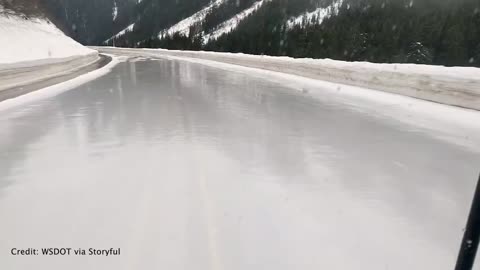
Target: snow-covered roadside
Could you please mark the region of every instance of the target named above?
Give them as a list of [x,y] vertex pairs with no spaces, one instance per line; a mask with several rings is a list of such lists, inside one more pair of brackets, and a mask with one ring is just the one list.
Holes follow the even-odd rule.
[[87,56],[98,55],[96,51],[85,47],[68,37],[52,23],[45,19],[26,19],[15,16],[2,16],[0,18],[0,42],[1,46],[0,55],[0,70],[21,67],[39,65],[62,62],[66,59],[71,60],[74,58]]
[[[306,95],[322,100],[327,104],[343,104],[344,108],[376,118],[384,118],[386,123],[395,123],[399,121],[411,126],[411,132],[426,132],[433,135],[438,139],[454,143],[461,146],[478,148],[478,142],[480,138],[480,111],[444,105],[402,95],[331,82],[289,73],[285,71],[277,71],[261,68],[254,68],[243,65],[216,60],[209,60],[205,57],[188,57],[183,54],[166,53],[172,51],[144,49],[125,49],[106,47],[95,47],[102,53],[108,52],[117,55],[132,57],[145,57],[187,61],[235,72],[240,72],[259,77],[267,80],[271,80],[302,92]],[[239,55],[243,58],[250,58],[246,55]],[[286,69],[286,65],[281,65]]]
[[36,65],[29,67],[18,67],[11,69],[6,69],[0,70],[0,101],[2,101],[1,97],[5,90],[9,91],[20,87],[24,89],[32,87],[38,83],[55,78],[66,78],[73,74],[83,74],[87,70],[98,68],[109,60],[99,58],[95,55],[86,55],[88,56],[78,57],[71,59],[64,59],[62,61],[40,65]]
[[106,65],[96,70],[87,73],[70,80],[57,84],[11,99],[0,102],[0,111],[4,111],[15,107],[25,105],[31,102],[55,96],[62,93],[73,89],[86,83],[109,73],[117,64],[126,59],[124,58],[118,57],[111,55],[107,55],[113,59]]
[[[473,109],[480,110],[480,69],[469,67],[452,67],[406,64],[379,64],[364,62],[347,62],[328,59],[296,59],[288,57],[277,57],[215,52],[178,51],[158,49],[144,49],[140,50],[128,49],[122,49],[122,51],[151,56],[175,56],[209,60],[236,65],[286,73],[336,83],[360,87],[408,96],[429,101]],[[112,53],[118,52],[118,48],[98,47],[99,50]]]
[[101,63],[103,65],[106,59],[99,56],[98,52],[81,45],[66,35],[47,19],[39,18],[32,18],[26,19],[20,16],[4,14],[0,16],[0,42],[1,46],[0,55],[0,91],[3,96],[11,96],[7,94],[16,89],[23,89],[20,94],[27,93],[26,89],[30,87],[34,92],[34,86],[45,87],[47,81],[51,82],[55,78],[72,78],[73,75],[77,76],[86,72],[94,68],[98,68]]

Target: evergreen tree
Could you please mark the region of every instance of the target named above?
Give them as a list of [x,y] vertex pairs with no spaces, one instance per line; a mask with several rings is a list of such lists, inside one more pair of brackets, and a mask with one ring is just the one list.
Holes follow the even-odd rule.
[[[84,44],[99,44],[134,22],[133,30],[115,39],[116,46],[136,47],[140,46],[179,49],[196,49],[275,55],[285,55],[296,57],[331,58],[341,60],[471,66],[480,66],[480,1],[473,0],[344,0],[337,14],[331,14],[319,24],[318,15],[304,19],[303,23],[296,25],[288,24],[289,19],[321,7],[326,7],[338,0],[277,0],[265,1],[261,7],[239,23],[235,30],[205,44],[202,44],[202,36],[214,30],[222,23],[241,11],[253,5],[257,0],[228,0],[212,7],[201,22],[191,27],[188,35],[174,34],[170,36],[159,33],[210,4],[213,0],[145,0],[138,4],[136,0],[49,0],[47,5],[56,22],[63,22],[68,33]],[[117,5],[118,13],[114,21],[112,11]]]

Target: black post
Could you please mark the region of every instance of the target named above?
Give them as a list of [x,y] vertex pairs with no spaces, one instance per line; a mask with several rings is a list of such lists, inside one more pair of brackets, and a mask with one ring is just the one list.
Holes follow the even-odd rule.
[[466,227],[464,235],[458,257],[456,265],[455,270],[472,270],[479,243],[480,237],[480,177],[476,187],[476,188],[471,208]]

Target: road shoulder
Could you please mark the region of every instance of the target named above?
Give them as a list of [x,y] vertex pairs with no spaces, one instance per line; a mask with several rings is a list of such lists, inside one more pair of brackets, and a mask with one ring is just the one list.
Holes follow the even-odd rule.
[[28,68],[23,68],[4,70],[0,70],[0,102],[6,100],[10,99],[54,85],[62,82],[67,81],[87,73],[103,67],[109,63],[112,59],[111,57],[100,53],[95,59],[91,58],[83,59],[80,60],[76,59],[61,63],[44,65]]

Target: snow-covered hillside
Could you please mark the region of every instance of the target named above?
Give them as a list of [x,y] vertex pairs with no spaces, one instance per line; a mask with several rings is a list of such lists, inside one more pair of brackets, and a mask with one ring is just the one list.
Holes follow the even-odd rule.
[[77,56],[84,56],[97,53],[97,52],[83,46],[67,36],[52,23],[46,19],[26,19],[21,17],[13,16],[0,15],[0,42],[1,46],[0,55],[0,68],[7,65],[10,66],[24,62],[36,62],[40,63],[57,62],[64,58],[69,58]]
[[222,23],[218,26],[216,28],[213,32],[205,34],[204,34],[203,38],[203,42],[206,43],[213,39],[214,40],[221,36],[222,35],[228,33],[232,31],[237,27],[239,23],[249,15],[256,11],[259,8],[266,2],[270,1],[272,0],[261,0],[257,2],[256,2],[250,7],[249,8],[244,10],[230,19]]
[[287,25],[290,29],[291,28],[298,25],[302,26],[305,24],[322,24],[323,20],[333,15],[338,14],[339,10],[342,5],[344,1],[342,0],[335,0],[332,4],[327,7],[322,8],[318,8],[311,12],[307,12],[300,15],[292,18],[288,20]]
[[167,29],[160,32],[159,34],[159,38],[162,38],[165,34],[172,35],[176,33],[179,33],[183,35],[188,36],[189,34],[190,27],[197,23],[198,23],[204,20],[209,11],[213,9],[213,8],[222,4],[225,0],[217,0],[206,6],[199,11],[195,13],[189,17],[182,20],[176,24]]
[[[224,34],[233,31],[241,21],[251,14],[257,10],[265,3],[272,0],[260,0],[253,3],[253,5],[242,11],[215,27],[214,30],[208,33],[202,33],[203,43],[207,44],[210,40],[215,39]],[[196,24],[202,23],[207,15],[212,9],[225,3],[225,0],[216,0],[191,16],[182,20],[169,28],[164,30],[159,33],[159,38],[163,38],[166,34],[170,36],[176,33],[186,36],[190,35],[189,34],[190,28]]]
[[[181,20],[167,28],[160,31],[157,36],[161,40],[167,36],[172,36],[175,34],[179,34],[183,36],[189,36],[191,27],[196,25],[200,25],[204,23],[209,13],[213,11],[214,13],[216,8],[229,4],[228,0],[216,0],[212,1],[190,16]],[[234,31],[240,22],[256,11],[266,3],[273,0],[256,0],[252,5],[232,15],[208,31],[202,31],[199,33],[202,37],[204,45],[210,41],[214,40],[224,34]],[[135,21],[102,43],[105,44],[115,45],[116,41],[128,33],[134,31]],[[115,20],[118,11],[115,3],[112,13]],[[237,1],[237,6],[240,4]]]
[[128,32],[129,32],[133,31],[135,24],[136,23],[132,23],[124,29],[115,35],[106,40],[104,43],[109,43],[111,41],[124,35]]

